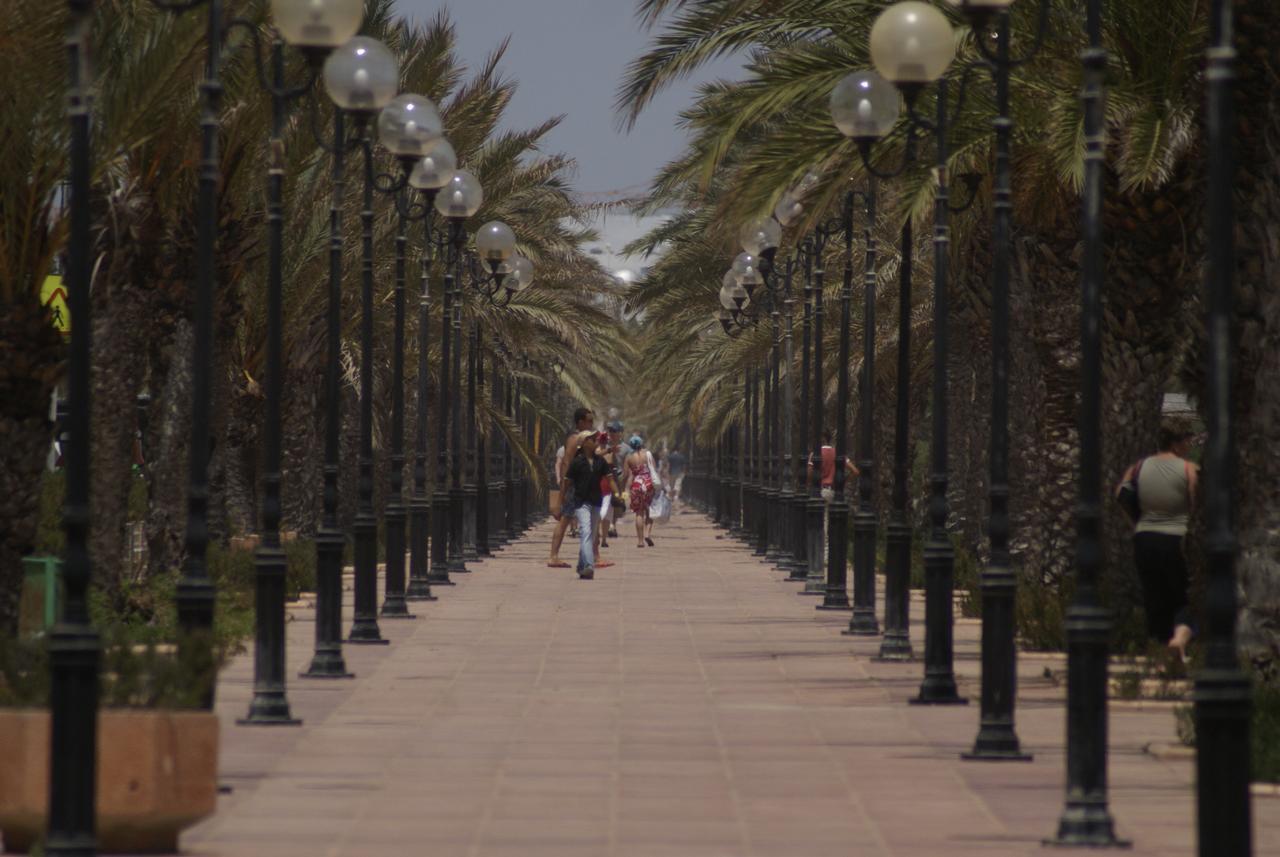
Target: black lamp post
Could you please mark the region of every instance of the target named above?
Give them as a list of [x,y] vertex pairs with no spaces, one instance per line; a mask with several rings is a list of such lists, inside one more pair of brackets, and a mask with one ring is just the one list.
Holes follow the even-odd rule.
[[205,6],[207,52],[205,76],[200,85],[201,99],[201,151],[198,170],[196,267],[193,314],[192,403],[184,562],[175,597],[179,630],[178,646],[184,663],[190,664],[201,686],[201,707],[212,709],[216,682],[212,645],[215,592],[206,563],[208,536],[208,464],[210,455],[211,359],[213,329],[219,172],[218,119],[223,90],[219,79],[223,28],[221,0],[151,0],[156,7],[178,14]]
[[874,497],[874,398],[876,306],[877,297],[876,248],[874,229],[876,218],[875,183],[870,181],[866,199],[866,264],[864,276],[863,345],[862,377],[860,384],[858,459],[859,478],[858,483],[859,499],[853,525],[854,557],[854,604],[848,634],[872,637],[879,632],[875,612],[875,567],[879,519]]
[[887,531],[887,556],[884,634],[878,656],[882,660],[911,660],[913,652],[909,636],[909,590],[913,529],[908,513],[910,372],[912,262],[914,253],[911,217],[907,215],[902,226],[899,275],[898,342],[896,392],[894,474],[892,497],[893,510]]
[[[953,609],[954,551],[947,529],[948,447],[949,277],[950,243],[949,227],[950,201],[948,182],[947,110],[948,80],[942,77],[938,83],[935,129],[937,190],[935,196],[934,261],[934,348],[930,491],[930,532],[924,548],[926,611],[924,675],[918,696],[910,701],[917,704],[967,704],[967,700],[959,696],[953,670]],[[978,176],[969,176],[970,204],[976,196]]]
[[833,497],[828,509],[824,509],[829,529],[826,559],[826,582],[823,603],[817,607],[823,610],[849,610],[850,606],[847,591],[847,540],[848,504],[844,497],[846,443],[847,435],[849,339],[852,268],[852,224],[853,192],[845,195],[841,218],[821,225],[815,231],[817,293],[819,302],[815,357],[815,430],[813,487],[816,492],[821,490],[822,435],[825,430],[823,414],[825,390],[821,361],[823,348],[821,328],[821,306],[825,268],[825,247],[827,240],[839,231],[843,234],[846,260],[840,298],[841,314],[838,352],[835,445],[835,470],[832,489]]
[[[267,390],[264,429],[263,495],[261,540],[255,554],[254,690],[247,716],[237,723],[256,725],[296,725],[302,722],[292,717],[286,693],[284,592],[287,563],[280,539],[281,505],[281,405],[283,390],[282,302],[283,220],[283,135],[287,103],[306,94],[314,83],[314,74],[303,87],[286,87],[283,39],[274,38],[271,53],[271,77],[268,81],[262,63],[257,27],[250,21],[238,19],[229,22],[250,32],[260,84],[272,101],[270,152],[273,159],[268,175],[267,198],[268,244],[267,301]],[[329,47],[308,45],[307,56],[315,70]]]
[[[477,547],[478,508],[477,503],[478,493],[477,480],[478,476],[476,414],[476,360],[478,321],[473,317],[468,328],[466,360],[465,437],[465,456],[463,460],[463,558],[465,562],[476,562],[481,560]],[[462,275],[458,275],[457,288],[462,287]],[[460,309],[463,305],[460,300],[456,306]]]
[[389,642],[381,636],[377,618],[377,524],[373,501],[373,475],[374,467],[372,442],[374,302],[373,194],[375,174],[368,116],[355,113],[363,157],[363,187],[361,215],[361,288],[362,306],[361,327],[360,394],[357,508],[353,526],[355,571],[353,617],[348,642],[363,644],[385,644]]
[[1208,574],[1206,598],[1206,661],[1194,680],[1197,747],[1198,850],[1201,857],[1244,857],[1251,853],[1250,756],[1250,684],[1240,667],[1236,636],[1237,615],[1233,494],[1235,457],[1230,379],[1233,348],[1231,329],[1233,279],[1235,274],[1232,135],[1235,131],[1232,86],[1235,56],[1232,29],[1232,8],[1229,0],[1213,0],[1211,12],[1207,78],[1208,188],[1208,368],[1208,440],[1205,459]]
[[781,545],[781,567],[790,573],[788,579],[795,579],[798,569],[795,533],[793,526],[793,511],[796,497],[792,479],[796,456],[793,446],[794,400],[793,377],[794,355],[793,327],[794,323],[794,300],[792,292],[795,256],[789,256],[786,261],[784,277],[782,335],[782,370],[780,398],[781,406],[780,411],[781,431],[779,439],[779,464],[777,476],[779,499],[777,512]]
[[[508,305],[517,291],[529,285],[532,279],[533,266],[526,258],[515,253],[516,237],[507,225],[499,221],[492,221],[481,226],[476,236],[476,244],[487,271],[482,271],[475,256],[468,256],[470,281],[474,291],[492,306],[502,309]],[[489,482],[489,457],[484,437],[476,438],[473,455],[476,496],[474,504],[475,546],[478,557],[489,556],[491,489]],[[468,406],[472,428],[478,428],[476,417],[477,387],[483,388],[484,346],[478,319],[472,322],[468,385]]]
[[1084,247],[1081,268],[1081,362],[1082,388],[1080,418],[1081,459],[1080,502],[1077,508],[1077,584],[1065,621],[1068,644],[1067,779],[1065,807],[1052,844],[1095,847],[1127,845],[1116,838],[1107,798],[1107,723],[1108,639],[1111,628],[1110,613],[1101,602],[1098,586],[1103,558],[1100,542],[1102,504],[1101,447],[1101,343],[1103,264],[1102,206],[1105,157],[1103,90],[1107,58],[1101,41],[1101,0],[1088,0],[1086,28],[1088,44],[1081,57],[1084,72],[1082,94],[1086,148],[1081,224]]
[[[991,354],[993,370],[988,533],[990,541],[990,562],[983,572],[982,699],[981,725],[973,749],[963,757],[980,760],[1026,760],[1014,728],[1016,694],[1015,607],[1016,579],[1009,562],[1008,409],[1010,252],[1012,207],[1010,152],[1012,121],[1009,114],[1009,83],[1012,68],[1033,58],[1040,49],[1047,29],[1049,2],[1041,0],[1038,33],[1026,56],[1012,58],[1009,42],[1008,0],[954,0],[971,21],[975,34],[973,42],[993,74],[996,90],[993,257]],[[924,85],[940,77],[952,59],[954,43],[948,21],[935,8],[922,15],[918,4],[897,4],[883,12],[872,29],[873,59],[883,75],[900,87],[910,106]],[[993,35],[996,45],[993,53],[989,43]],[[994,19],[995,33],[987,32]],[[919,123],[914,117],[908,132]]]
[[[428,398],[430,320],[429,305],[430,283],[436,258],[445,257],[449,251],[445,230],[435,228],[434,202],[439,189],[448,181],[456,167],[456,155],[448,141],[441,137],[415,165],[407,182],[420,191],[423,198],[421,220],[423,224],[421,280],[418,308],[418,366],[413,475],[413,493],[409,503],[410,533],[409,579],[405,597],[407,601],[435,601],[430,589],[432,581],[448,585],[447,568],[442,582],[432,576],[433,563],[429,552],[432,548],[430,536],[432,520],[440,520],[438,510],[432,512],[432,499],[427,490],[429,417]],[[437,405],[442,408],[445,397],[441,394]],[[441,383],[445,375],[442,362]]]
[[465,528],[464,508],[465,494],[463,483],[464,450],[462,442],[461,363],[462,341],[462,293],[464,222],[477,212],[483,200],[483,191],[479,180],[467,170],[456,170],[435,198],[435,210],[449,221],[449,235],[452,252],[446,270],[445,288],[450,292],[452,315],[450,329],[453,347],[442,365],[442,372],[449,372],[451,367],[452,379],[448,386],[453,396],[447,409],[449,430],[449,486],[442,509],[447,516],[447,567],[449,573],[466,573],[464,542]]
[[[813,233],[813,293],[811,362],[813,386],[810,399],[811,415],[810,436],[812,440],[809,457],[815,468],[820,465],[824,418],[825,393],[823,380],[823,341],[825,244],[830,232],[819,226]],[[806,590],[819,589],[824,596],[824,602],[817,609],[827,607],[827,590],[823,582],[825,565],[824,530],[827,509],[821,495],[820,479],[816,470],[809,474],[807,498],[805,509],[806,552],[808,567]]]
[[91,0],[71,0],[68,32],[69,214],[66,274],[72,323],[68,372],[68,407],[65,438],[66,486],[63,523],[66,536],[63,606],[49,639],[51,732],[50,736],[49,807],[44,853],[66,857],[93,854],[96,849],[95,831],[98,686],[101,641],[89,620],[88,588],[92,573],[89,539],[91,368],[91,221],[90,198],[91,170],[88,41],[92,12]]
[[345,156],[348,145],[343,111],[335,108],[333,126],[333,146],[329,149],[332,160],[329,247],[329,284],[327,300],[327,350],[325,384],[325,441],[321,525],[315,537],[317,557],[317,591],[315,648],[312,661],[303,678],[345,678],[353,676],[347,671],[342,651],[342,572],[346,540],[338,519],[339,466],[341,419],[340,409],[341,337],[341,289],[343,249],[342,202],[345,191]]
[[436,433],[436,468],[431,503],[430,521],[431,525],[429,581],[433,586],[452,586],[449,559],[450,503],[448,488],[450,450],[448,426],[453,407],[451,357],[455,341],[452,335],[454,256],[462,239],[460,222],[450,222],[445,244],[441,310],[441,358],[438,389]]
[[[873,230],[876,218],[874,177],[893,177],[905,169],[907,163],[891,174],[874,169],[870,157],[871,146],[892,129],[900,114],[900,101],[896,92],[876,72],[862,71],[848,75],[838,83],[831,95],[830,108],[834,122],[844,135],[856,140],[864,167],[872,178],[866,196],[866,268],[864,276],[863,353],[861,389],[859,448],[859,507],[854,516],[854,603],[848,634],[871,636],[879,632],[875,614],[875,568],[878,516],[873,497],[874,475],[873,447],[876,307],[877,282],[875,269],[876,249]],[[913,126],[908,127],[908,161],[910,156]]]
[[799,251],[804,268],[802,297],[803,303],[799,418],[794,445],[796,495],[792,515],[797,551],[796,567],[791,579],[806,583],[799,595],[824,595],[825,588],[820,577],[813,579],[810,574],[810,541],[808,529],[808,488],[809,484],[808,459],[805,448],[809,436],[810,404],[810,387],[809,383],[811,359],[813,297],[813,238],[808,235],[801,241]]
[[[995,144],[992,308],[992,406],[988,529],[991,559],[982,574],[982,681],[980,726],[973,749],[963,757],[976,760],[1030,760],[1030,755],[1023,753],[1015,730],[1016,680],[1015,617],[1016,578],[1010,564],[1009,543],[1010,532],[1008,470],[1009,297],[1012,211],[1010,152],[1012,120],[1009,114],[1009,84],[1012,67],[1029,60],[1040,49],[1044,28],[1027,56],[1016,60],[1011,56],[1008,12],[999,12],[996,18],[995,53],[991,54],[986,33],[980,32],[974,41],[991,66],[996,92]],[[965,6],[979,30],[992,11],[972,4]],[[1042,1],[1042,23],[1047,20],[1048,3]]]
[[[402,487],[405,461],[404,430],[405,295],[407,228],[410,223],[419,220],[429,223],[424,236],[424,253],[431,251],[431,206],[439,182],[426,179],[423,174],[438,175],[441,159],[452,160],[452,150],[442,136],[442,122],[434,103],[422,96],[404,93],[391,101],[379,115],[380,141],[400,160],[401,176],[379,175],[374,187],[395,199],[397,213],[392,374],[392,422],[390,444],[388,498],[384,517],[386,562],[384,602],[379,613],[385,618],[400,619],[414,618],[408,608],[409,595],[406,578],[406,526],[408,514]],[[418,553],[418,582],[414,600],[430,600],[429,583],[424,574],[425,551]],[[418,438],[423,448],[415,467],[425,483],[425,416],[419,413]],[[411,184],[424,190],[428,202],[409,204],[405,187]],[[419,330],[422,348],[418,370],[423,374],[427,327],[424,323]],[[424,513],[425,485],[421,485],[416,508],[420,515]],[[420,521],[415,528],[419,539],[426,538],[426,521]],[[424,269],[424,287],[420,302],[420,316],[425,315],[426,290]],[[446,151],[435,157],[435,150],[443,145]],[[425,403],[425,395],[419,401],[420,411]],[[419,377],[420,391],[424,379]]]
[[[427,489],[428,444],[429,361],[428,357],[430,320],[429,306],[430,278],[430,260],[433,249],[433,234],[429,216],[424,221],[417,320],[418,334],[418,358],[416,392],[414,453],[412,466],[413,488],[409,503],[409,576],[405,597],[407,601],[421,601],[436,600],[431,593],[428,571],[429,557],[430,500]],[[429,208],[434,203],[432,199],[427,202]]]
[[350,114],[355,124],[356,137],[363,156],[363,186],[361,216],[361,289],[362,303],[360,381],[360,445],[358,459],[358,504],[353,529],[354,540],[355,582],[353,621],[348,640],[353,643],[384,644],[377,622],[377,529],[373,501],[372,398],[374,284],[373,259],[373,201],[375,178],[370,125],[377,113],[391,101],[395,94],[399,73],[397,62],[385,45],[369,37],[357,36],[333,52],[325,62],[324,79],[327,90],[336,107]]

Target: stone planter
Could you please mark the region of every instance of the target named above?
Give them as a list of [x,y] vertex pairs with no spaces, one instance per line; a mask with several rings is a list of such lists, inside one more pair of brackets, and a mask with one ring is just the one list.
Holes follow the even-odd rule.
[[[98,712],[97,839],[100,853],[176,853],[179,832],[212,813],[216,809],[219,720],[214,714],[202,711],[109,709]],[[6,852],[25,852],[45,836],[48,792],[50,714],[46,709],[0,709],[0,827]]]

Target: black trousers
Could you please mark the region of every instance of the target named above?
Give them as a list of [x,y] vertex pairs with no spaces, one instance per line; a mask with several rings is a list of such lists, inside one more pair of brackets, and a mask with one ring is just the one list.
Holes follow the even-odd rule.
[[1177,623],[1192,626],[1188,597],[1188,573],[1183,547],[1184,537],[1160,533],[1140,532],[1134,535],[1135,560],[1143,591],[1148,635],[1155,641],[1163,643],[1169,640]]

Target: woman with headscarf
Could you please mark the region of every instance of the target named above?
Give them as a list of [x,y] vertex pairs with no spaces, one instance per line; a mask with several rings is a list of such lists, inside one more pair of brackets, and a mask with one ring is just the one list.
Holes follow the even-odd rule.
[[630,500],[630,509],[635,514],[637,541],[637,547],[653,546],[652,538],[646,536],[646,526],[649,522],[649,511],[655,492],[655,473],[652,457],[644,448],[643,439],[637,435],[633,435],[627,443],[631,450],[624,463],[623,483],[629,486]]

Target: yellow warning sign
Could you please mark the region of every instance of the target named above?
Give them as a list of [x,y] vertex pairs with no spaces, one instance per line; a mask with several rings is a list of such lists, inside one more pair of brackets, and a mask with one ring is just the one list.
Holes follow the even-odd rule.
[[41,291],[41,302],[48,312],[53,325],[63,336],[70,335],[70,319],[66,288],[61,277],[57,275],[50,275],[45,278]]

